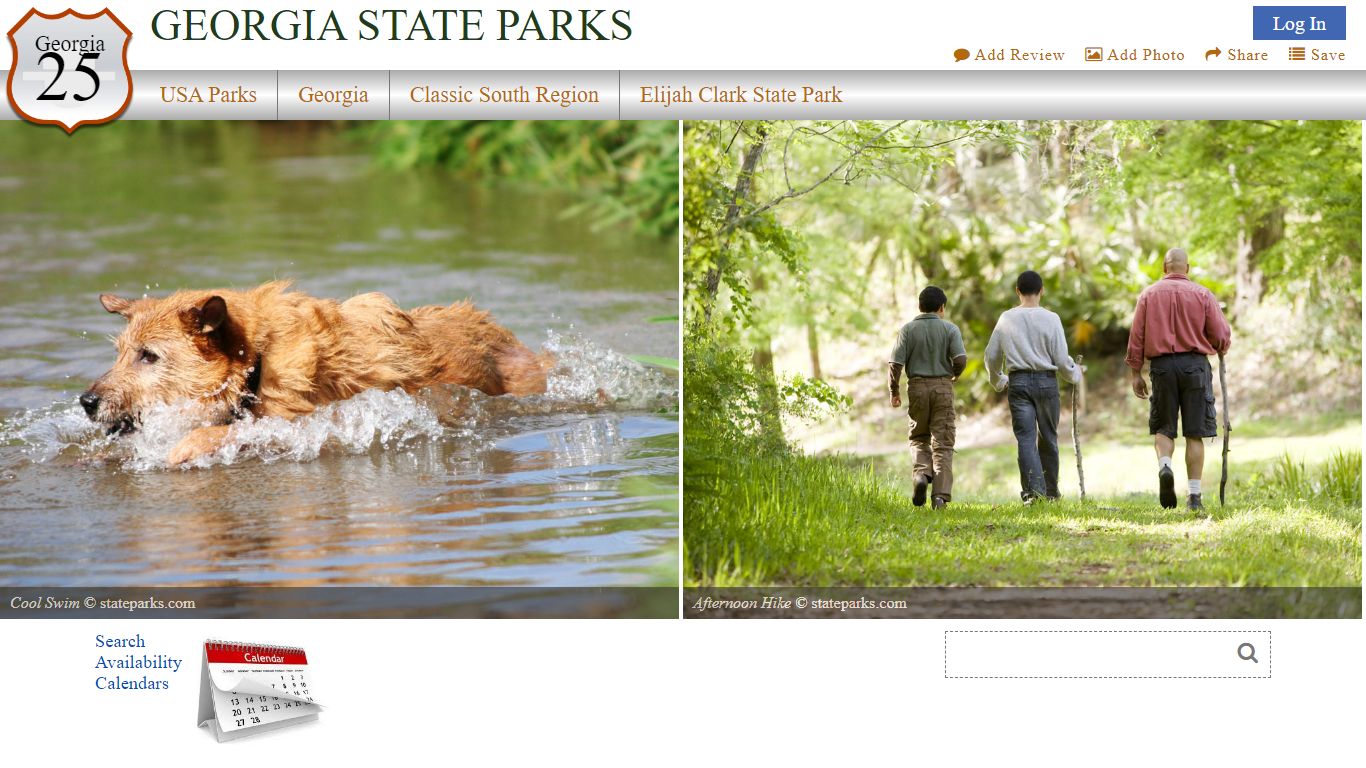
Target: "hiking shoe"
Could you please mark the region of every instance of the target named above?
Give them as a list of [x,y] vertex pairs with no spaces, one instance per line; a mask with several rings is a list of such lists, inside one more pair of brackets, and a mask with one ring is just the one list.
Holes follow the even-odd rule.
[[1174,475],[1172,470],[1168,467],[1164,467],[1159,470],[1158,476],[1159,482],[1159,499],[1162,507],[1168,509],[1172,509],[1177,507],[1177,499],[1174,488]]
[[1188,496],[1187,505],[1189,510],[1194,511],[1203,511],[1204,509],[1200,494],[1191,494]]
[[913,504],[918,507],[925,505],[927,490],[933,478],[932,475],[917,474],[915,480],[913,498]]
[[943,497],[935,494],[932,498],[932,508],[936,510],[941,509],[947,506],[948,500]]

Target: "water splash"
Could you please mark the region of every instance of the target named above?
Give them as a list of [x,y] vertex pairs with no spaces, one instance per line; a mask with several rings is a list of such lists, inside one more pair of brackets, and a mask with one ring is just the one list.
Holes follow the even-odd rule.
[[34,462],[45,462],[65,453],[93,454],[112,445],[113,440],[105,435],[102,427],[90,421],[74,399],[26,411],[0,425],[0,446],[16,444],[24,455]]
[[574,402],[606,401],[621,407],[652,410],[677,406],[677,380],[661,370],[648,367],[578,336],[564,336],[550,331],[544,349],[556,356],[556,368],[549,377],[546,398]]
[[[215,453],[195,459],[186,466],[199,467],[234,463],[251,458],[263,461],[311,461],[328,450],[356,454],[379,450],[406,450],[423,443],[457,439],[464,446],[489,445],[508,431],[510,423],[532,417],[613,410],[627,411],[675,409],[678,402],[678,381],[671,373],[645,366],[581,337],[551,332],[544,349],[556,358],[545,394],[525,397],[492,397],[471,389],[452,385],[433,386],[411,395],[402,391],[370,390],[295,419],[247,417],[232,424],[227,443]],[[139,430],[118,439],[105,435],[102,427],[89,421],[74,399],[22,413],[0,425],[0,446],[16,446],[28,461],[45,462],[60,458],[81,463],[116,463],[131,471],[165,470],[168,453],[192,430],[205,425],[193,403],[178,403],[154,407],[143,414]]]
[[[438,439],[443,431],[434,411],[401,391],[368,390],[347,400],[322,406],[310,414],[291,420],[275,417],[254,418],[250,415],[232,424],[225,445],[215,453],[192,460],[185,466],[200,467],[234,463],[245,458],[256,458],[269,462],[284,460],[307,461],[315,459],[325,450],[357,454],[376,449],[401,449],[414,441]],[[193,428],[206,425],[199,421],[192,406],[177,404],[154,408],[144,415],[140,429],[120,441],[120,447],[132,452],[122,460],[126,468],[137,470],[165,468],[167,455]]]

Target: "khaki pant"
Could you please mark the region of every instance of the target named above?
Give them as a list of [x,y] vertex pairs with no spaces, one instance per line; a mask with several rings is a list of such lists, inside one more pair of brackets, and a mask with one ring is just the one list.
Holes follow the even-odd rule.
[[907,385],[909,437],[913,455],[914,471],[917,475],[933,475],[932,493],[947,500],[951,498],[952,480],[952,463],[956,432],[956,419],[954,404],[953,382],[949,377],[937,378],[910,378]]

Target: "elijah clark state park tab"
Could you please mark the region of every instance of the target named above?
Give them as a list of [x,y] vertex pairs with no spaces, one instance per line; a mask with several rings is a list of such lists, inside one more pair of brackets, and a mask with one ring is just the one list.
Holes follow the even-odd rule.
[[695,91],[687,86],[658,85],[640,86],[641,104],[657,104],[667,108],[675,104],[710,103],[723,103],[727,104],[744,103],[768,104],[823,103],[844,103],[843,89],[832,85],[823,87],[805,86],[798,88],[774,87],[759,85],[749,87],[737,86],[725,86],[712,84],[699,87]]

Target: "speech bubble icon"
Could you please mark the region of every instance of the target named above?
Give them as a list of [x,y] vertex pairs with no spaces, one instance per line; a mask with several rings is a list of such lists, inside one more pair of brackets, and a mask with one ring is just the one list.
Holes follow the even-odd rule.
[[969,50],[962,48],[954,50],[954,56],[955,62],[960,62],[969,58],[970,54]]

